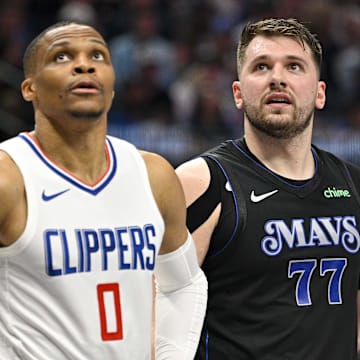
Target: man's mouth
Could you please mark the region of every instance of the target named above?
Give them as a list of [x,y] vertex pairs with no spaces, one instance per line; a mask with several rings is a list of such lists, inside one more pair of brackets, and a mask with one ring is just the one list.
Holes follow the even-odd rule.
[[99,93],[101,88],[100,87],[98,83],[93,81],[78,81],[70,86],[70,91],[75,94],[95,94]]
[[267,97],[266,96],[265,104],[268,105],[290,105],[291,103],[290,97],[288,95],[282,94],[272,94]]

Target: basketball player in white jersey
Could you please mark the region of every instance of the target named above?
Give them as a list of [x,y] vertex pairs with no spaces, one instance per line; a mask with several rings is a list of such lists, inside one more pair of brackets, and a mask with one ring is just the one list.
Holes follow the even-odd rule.
[[21,87],[24,99],[33,103],[35,118],[35,131],[21,134],[0,144],[0,359],[45,360],[150,359],[152,345],[152,278],[155,273],[157,291],[155,347],[156,359],[193,359],[197,345],[207,302],[207,280],[198,265],[193,242],[186,228],[184,195],[172,166],[162,156],[138,150],[131,144],[107,135],[107,116],[114,94],[114,72],[108,48],[102,36],[92,27],[74,23],[58,23],[45,30],[30,43],[24,57],[25,78]]

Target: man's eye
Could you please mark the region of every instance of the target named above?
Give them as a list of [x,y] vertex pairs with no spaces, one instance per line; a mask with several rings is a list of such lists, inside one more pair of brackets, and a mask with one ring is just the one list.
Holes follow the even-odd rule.
[[102,54],[103,53],[98,51],[93,54],[93,58],[96,60],[104,60],[104,55]]
[[267,64],[261,63],[256,65],[256,69],[262,71],[268,69],[268,66],[266,65]]
[[59,53],[55,56],[55,60],[58,62],[62,62],[65,61],[69,59],[69,56],[65,53]]
[[291,63],[289,66],[290,69],[296,71],[300,70],[300,68],[301,68],[299,64],[295,63]]

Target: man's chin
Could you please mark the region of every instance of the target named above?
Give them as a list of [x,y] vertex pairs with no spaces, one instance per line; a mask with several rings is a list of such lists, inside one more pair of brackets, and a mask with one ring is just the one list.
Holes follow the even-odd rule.
[[104,114],[103,110],[99,111],[93,111],[85,110],[87,111],[77,110],[72,110],[74,111],[69,111],[69,115],[74,118],[79,119],[84,119],[95,120],[99,118]]

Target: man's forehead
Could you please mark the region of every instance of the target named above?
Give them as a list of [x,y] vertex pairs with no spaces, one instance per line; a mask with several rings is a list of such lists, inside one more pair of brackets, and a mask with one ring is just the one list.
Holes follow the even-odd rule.
[[302,44],[300,40],[296,37],[284,36],[264,36],[260,35],[262,36],[257,36],[252,39],[246,51],[247,57],[254,57],[261,56],[265,54],[269,55],[274,54],[274,50],[281,50],[285,53],[292,53],[301,56],[312,55],[309,47],[306,43]]
[[71,24],[65,25],[60,27],[49,30],[46,34],[44,38],[47,44],[52,44],[58,41],[76,39],[80,38],[84,40],[89,39],[96,39],[104,43],[103,37],[93,28],[89,26],[77,24]]

